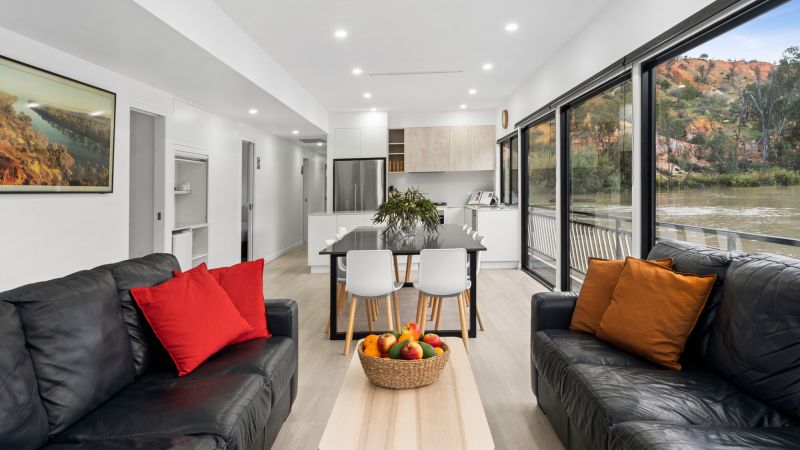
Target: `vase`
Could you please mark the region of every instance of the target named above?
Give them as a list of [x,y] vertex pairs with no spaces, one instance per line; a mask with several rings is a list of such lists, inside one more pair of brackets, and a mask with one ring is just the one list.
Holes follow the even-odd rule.
[[417,221],[406,221],[402,223],[401,222],[399,230],[401,236],[406,237],[410,237],[416,235],[417,225]]

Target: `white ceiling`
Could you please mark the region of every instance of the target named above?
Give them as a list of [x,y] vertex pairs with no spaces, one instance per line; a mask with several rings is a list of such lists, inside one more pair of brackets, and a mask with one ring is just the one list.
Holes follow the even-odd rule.
[[[0,18],[0,26],[160,89],[276,135],[290,138],[324,136],[324,132],[274,97],[132,1],[84,0],[57,1],[45,0],[4,1]],[[247,109],[256,106],[259,111],[259,115],[249,115]],[[302,130],[302,136],[292,136],[291,130]]]
[[[228,14],[324,107],[330,111],[357,111],[375,107],[380,110],[397,111],[452,110],[465,103],[470,108],[494,108],[500,105],[556,50],[564,44],[612,0],[214,0]],[[455,74],[390,76],[369,76],[373,73],[437,71],[463,71]],[[336,29],[346,29],[350,35],[341,41],[333,36]],[[503,29],[508,22],[516,22],[520,27],[514,34]],[[358,66],[365,72],[359,77],[352,75],[351,69]],[[493,63],[493,70],[486,72],[480,67],[487,62]],[[363,92],[372,92],[372,99],[365,100]],[[467,90],[477,88],[477,95],[469,95]]]

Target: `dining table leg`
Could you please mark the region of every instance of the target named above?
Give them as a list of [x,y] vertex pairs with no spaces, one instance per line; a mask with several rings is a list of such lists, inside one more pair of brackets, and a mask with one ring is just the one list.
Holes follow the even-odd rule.
[[337,329],[337,307],[336,303],[337,295],[337,257],[333,255],[330,255],[330,297],[329,324],[330,322],[329,336],[330,340],[334,340]]
[[476,312],[478,307],[477,284],[477,251],[469,251],[469,267],[471,284],[470,289],[470,299],[471,305],[469,309],[469,337],[474,339],[477,335]]

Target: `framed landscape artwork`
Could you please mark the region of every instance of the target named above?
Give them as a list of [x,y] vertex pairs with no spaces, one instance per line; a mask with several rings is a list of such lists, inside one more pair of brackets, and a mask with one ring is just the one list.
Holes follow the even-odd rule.
[[0,56],[0,193],[92,192],[97,193],[113,192],[114,137],[116,94]]

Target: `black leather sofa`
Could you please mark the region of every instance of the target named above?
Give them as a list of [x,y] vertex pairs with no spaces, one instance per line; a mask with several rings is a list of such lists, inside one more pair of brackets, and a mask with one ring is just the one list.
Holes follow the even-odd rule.
[[224,348],[187,376],[178,377],[176,369],[132,299],[128,289],[138,286],[152,286],[168,280],[179,266],[173,255],[153,254],[0,293],[0,448],[20,450],[39,448],[66,450],[147,449],[265,449],[271,446],[290,411],[297,392],[298,362],[298,309],[293,300],[267,300],[268,326],[274,337],[245,342]]
[[532,388],[540,407],[568,449],[800,448],[800,265],[800,261],[768,254],[734,254],[687,244],[663,242],[655,245],[648,259],[673,257],[675,271],[699,274],[717,274],[718,280],[682,356],[683,371],[663,369],[584,333],[570,331],[569,326],[577,295],[559,292],[535,294],[532,299],[531,364]]

